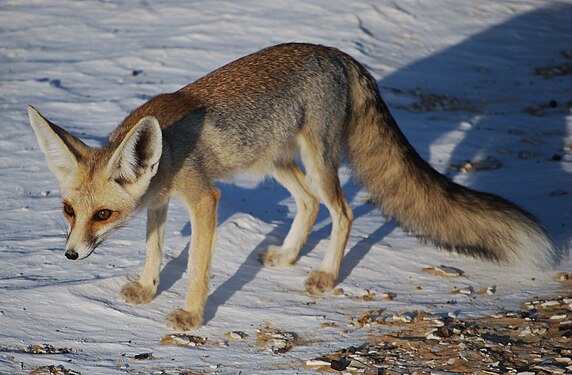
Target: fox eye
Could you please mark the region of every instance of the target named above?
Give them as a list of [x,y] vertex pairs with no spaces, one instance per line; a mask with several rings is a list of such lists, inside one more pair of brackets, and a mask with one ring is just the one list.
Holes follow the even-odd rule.
[[63,209],[65,214],[71,217],[73,217],[75,214],[73,209],[69,204],[65,203],[64,202]]
[[112,213],[112,211],[108,209],[104,209],[97,211],[94,216],[93,219],[97,221],[104,221],[108,220]]

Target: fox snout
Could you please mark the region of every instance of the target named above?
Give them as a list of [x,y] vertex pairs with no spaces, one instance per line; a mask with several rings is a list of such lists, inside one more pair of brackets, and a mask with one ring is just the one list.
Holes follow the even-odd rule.
[[72,260],[77,260],[79,256],[79,254],[73,249],[67,249],[65,253],[66,258]]
[[91,255],[102,240],[103,239],[95,238],[93,240],[86,243],[74,241],[73,238],[68,238],[65,248],[65,257],[70,260],[81,260],[86,258]]

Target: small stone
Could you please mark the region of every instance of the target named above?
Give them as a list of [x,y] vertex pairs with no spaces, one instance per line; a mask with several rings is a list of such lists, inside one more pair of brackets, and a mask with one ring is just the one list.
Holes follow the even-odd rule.
[[531,334],[533,334],[533,333],[530,327],[526,327],[524,330],[519,333],[519,336],[522,337],[527,336]]
[[546,301],[542,303],[541,304],[542,307],[545,308],[556,306],[559,306],[560,304],[560,302],[555,300],[549,300],[551,301]]
[[453,267],[442,265],[441,266],[435,267],[431,267],[423,268],[422,271],[424,272],[433,274],[438,276],[447,277],[458,277],[463,275],[464,271],[460,269]]
[[572,283],[572,273],[564,272],[558,272],[555,277],[556,280],[562,283],[563,283],[567,284]]
[[232,332],[227,332],[223,335],[227,338],[234,340],[242,340],[248,337],[248,334],[245,333],[241,331],[230,331]]
[[141,353],[134,356],[134,359],[139,360],[153,359],[152,353],[148,352],[146,353]]
[[432,321],[437,327],[441,327],[445,325],[445,322],[439,319],[436,319]]
[[337,288],[332,291],[332,294],[339,296],[340,295],[344,295],[344,290],[341,288]]
[[532,367],[532,369],[545,371],[551,374],[564,374],[566,370],[557,366],[548,364],[539,364],[541,365],[536,365]]
[[331,368],[337,371],[342,371],[346,369],[349,366],[350,362],[344,357],[343,357],[338,360],[332,360],[330,364]]
[[315,358],[317,359],[313,359],[306,361],[306,365],[309,366],[315,367],[326,366],[330,366],[330,360],[326,358]]
[[557,108],[558,106],[558,102],[555,100],[550,100],[548,104],[549,107],[552,108]]
[[350,363],[346,369],[351,370],[355,370],[353,371],[363,368],[367,367],[365,366],[367,365],[362,362],[357,360],[351,360]]
[[397,315],[394,314],[392,317],[391,321],[400,321],[406,323],[410,323],[413,321],[413,317],[407,314],[403,314]]
[[458,314],[454,312],[448,312],[447,315],[449,317],[455,319],[458,317]]
[[442,338],[436,335],[435,332],[438,330],[434,329],[430,331],[425,335],[425,336],[427,340],[435,340],[440,341]]
[[382,298],[387,301],[390,301],[394,299],[397,295],[396,293],[387,292],[382,294]]
[[198,336],[183,334],[167,334],[162,336],[160,343],[163,345],[169,345],[186,346],[193,347],[202,346],[206,343],[207,339],[202,337]]
[[550,317],[550,320],[562,320],[567,318],[567,314],[556,314],[558,315],[554,315]]

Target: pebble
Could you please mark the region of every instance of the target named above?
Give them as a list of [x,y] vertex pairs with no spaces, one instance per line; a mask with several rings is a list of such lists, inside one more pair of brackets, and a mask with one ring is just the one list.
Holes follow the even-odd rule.
[[537,370],[535,369],[541,370],[547,372],[551,374],[564,374],[566,370],[560,367],[554,366],[556,365],[544,364],[539,364],[541,365],[536,365],[531,368]]
[[432,330],[425,334],[426,339],[431,340],[435,340],[440,341],[442,338],[438,336],[433,333],[437,330]]
[[502,167],[502,163],[498,159],[488,155],[485,159],[479,160],[473,162],[471,161],[467,161],[463,164],[459,165],[460,164],[450,164],[450,167],[457,170],[462,173],[466,173],[475,171],[490,170],[494,170],[498,169]]
[[567,314],[556,314],[558,315],[554,315],[550,317],[550,320],[562,320],[567,318]]
[[431,273],[438,276],[449,277],[458,277],[463,275],[464,271],[460,269],[457,268],[444,265],[440,265],[442,266],[435,267],[431,267],[423,268],[422,271],[424,272]]
[[349,370],[357,370],[361,368],[365,368],[366,366],[366,364],[360,361],[355,360],[351,360],[351,361],[347,368]]
[[407,314],[395,315],[395,314],[391,317],[391,321],[401,321],[405,323],[410,323],[413,321],[413,317]]
[[306,360],[306,365],[309,366],[315,367],[326,366],[330,366],[330,362],[323,359],[318,358],[316,359],[311,359],[307,361]]
[[556,300],[550,300],[548,301],[543,302],[545,303],[541,303],[541,306],[544,308],[555,306],[559,306],[560,304],[560,302]]
[[202,346],[206,343],[207,339],[202,337],[184,334],[166,334],[161,338],[160,343],[163,345],[167,345],[188,346],[193,347],[198,346]]
[[431,346],[430,351],[434,353],[438,353],[442,351],[442,348],[437,345],[436,345],[432,347]]
[[459,129],[462,130],[469,130],[473,128],[473,124],[467,121],[464,121],[460,123]]
[[396,294],[395,293],[387,292],[382,294],[382,298],[387,301],[389,301],[393,300],[396,296]]
[[445,325],[445,322],[439,319],[435,319],[434,321],[433,319],[433,323],[438,327],[441,327]]
[[224,334],[225,337],[236,340],[240,340],[244,339],[248,337],[248,334],[245,333],[241,331],[232,331]]
[[150,352],[146,352],[148,353],[141,353],[134,356],[134,359],[138,360],[153,359],[152,353]]
[[531,334],[533,334],[533,333],[530,327],[526,327],[523,331],[519,333],[519,336],[522,337],[527,336]]

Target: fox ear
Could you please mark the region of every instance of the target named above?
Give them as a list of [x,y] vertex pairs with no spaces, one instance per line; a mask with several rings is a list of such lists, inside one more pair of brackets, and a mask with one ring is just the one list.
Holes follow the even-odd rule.
[[78,160],[88,151],[89,147],[80,140],[67,132],[60,127],[50,122],[46,119],[32,106],[27,107],[30,122],[38,141],[39,146],[45,155],[49,168],[60,182],[76,171],[78,167]]
[[149,181],[156,173],[158,168],[158,164],[162,153],[162,132],[158,120],[152,116],[147,116],[140,120],[129,132],[114,152],[108,164],[108,169],[110,178],[123,185],[130,183]]

